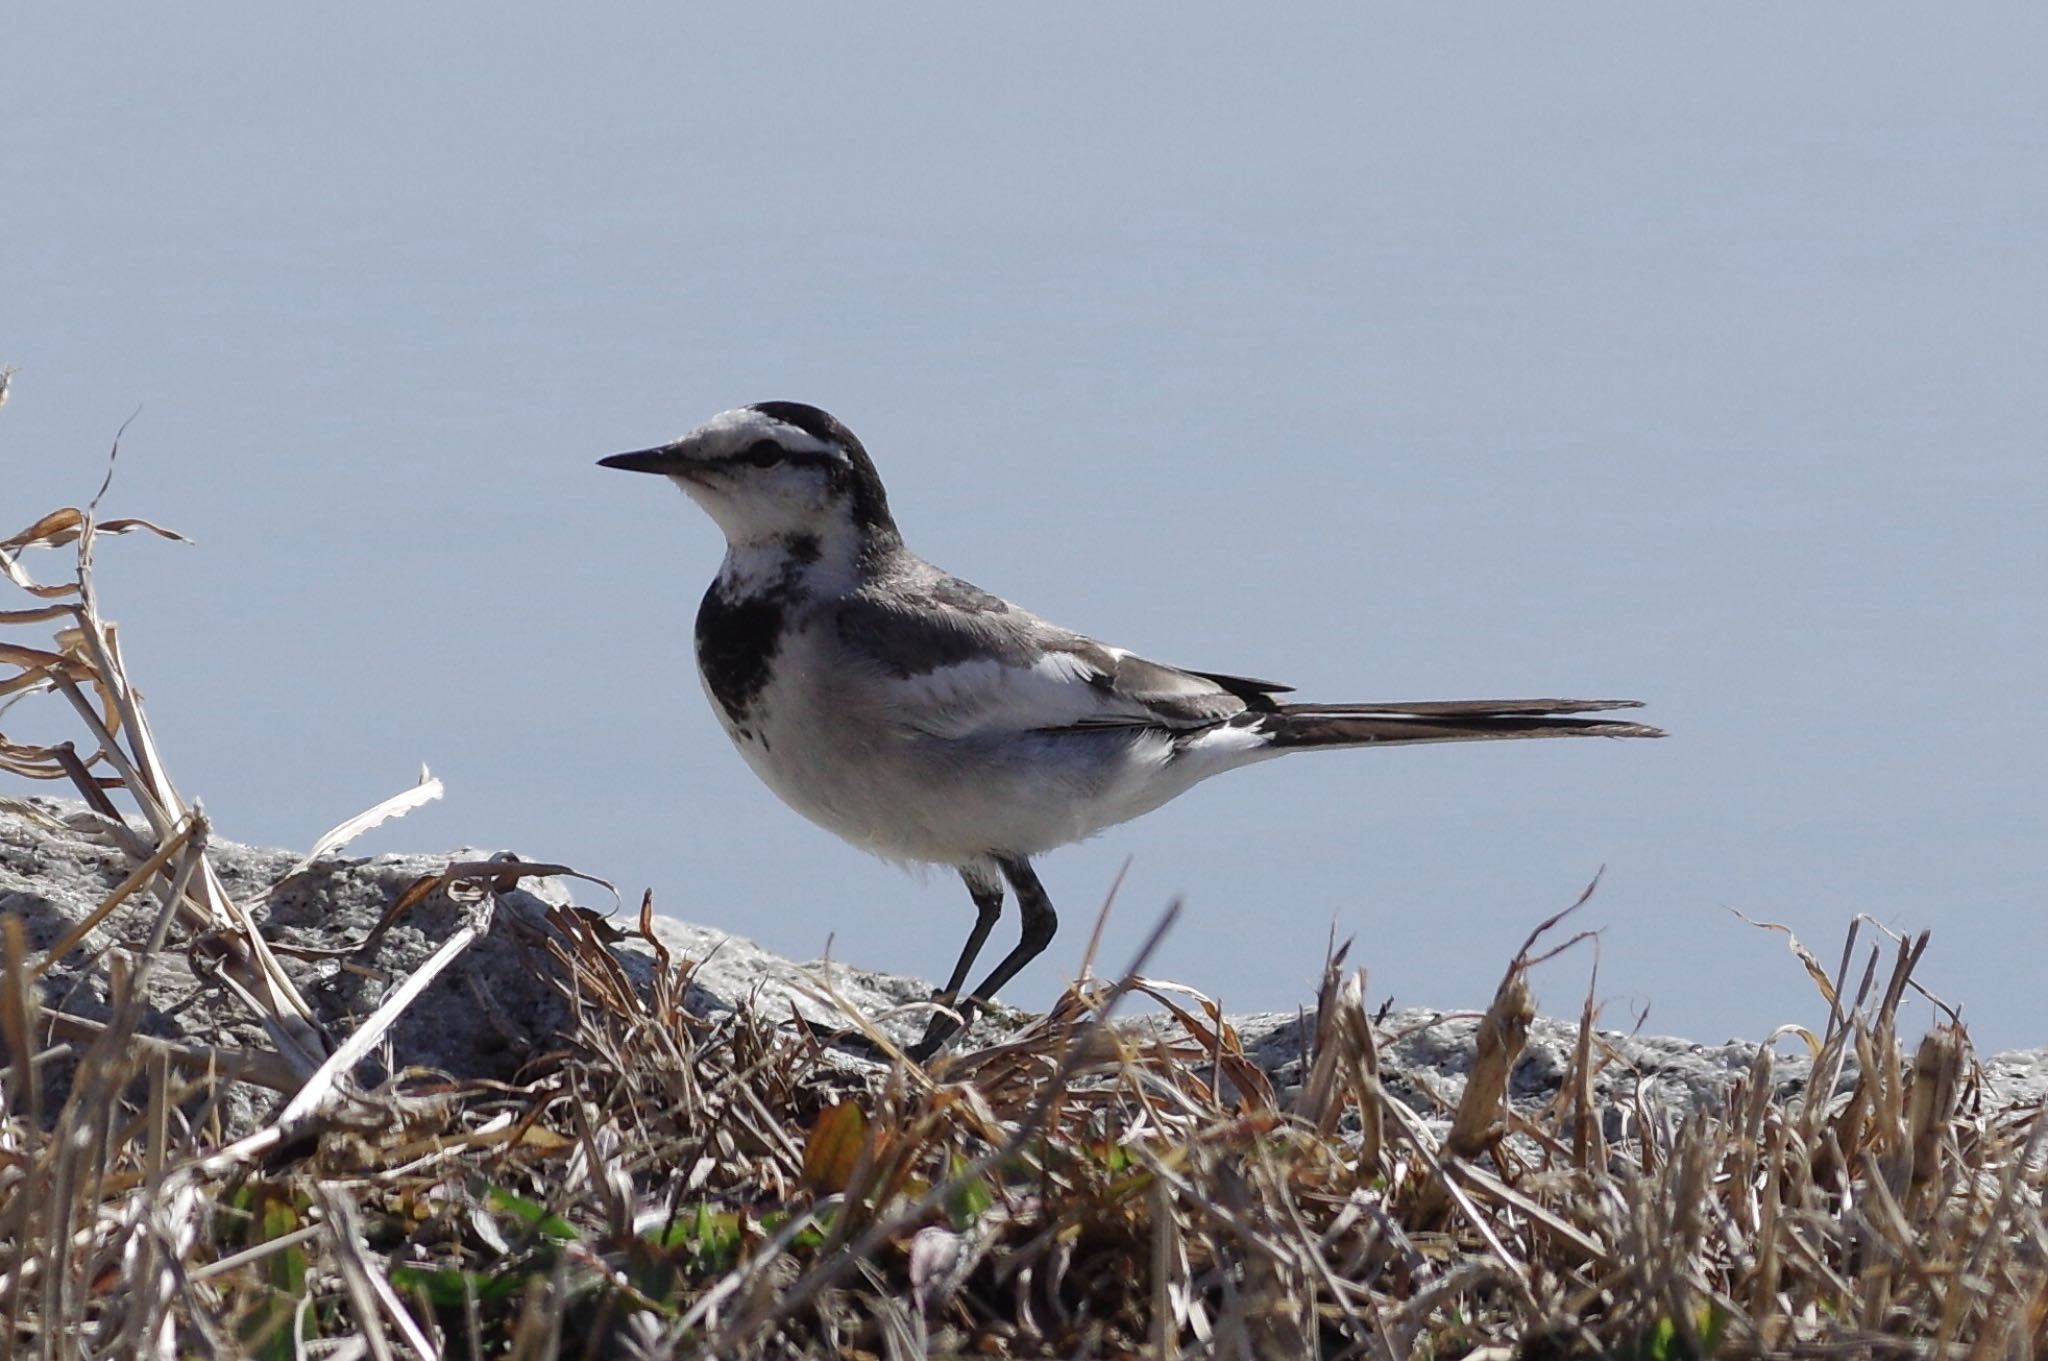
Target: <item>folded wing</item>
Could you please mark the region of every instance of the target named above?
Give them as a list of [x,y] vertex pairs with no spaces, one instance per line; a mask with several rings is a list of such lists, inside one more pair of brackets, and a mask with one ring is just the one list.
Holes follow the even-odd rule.
[[836,620],[841,646],[878,676],[892,718],[901,726],[930,736],[952,738],[1032,732],[1140,727],[1182,731],[1204,727],[1253,710],[1272,710],[1270,695],[1285,688],[1251,679],[1190,672],[1163,665],[1056,627],[1016,607],[951,608],[930,599],[915,600],[908,609],[891,599],[855,598],[841,607]]

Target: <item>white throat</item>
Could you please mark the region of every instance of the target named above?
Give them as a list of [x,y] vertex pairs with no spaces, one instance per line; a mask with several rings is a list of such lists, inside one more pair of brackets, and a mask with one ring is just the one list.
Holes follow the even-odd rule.
[[728,537],[728,546],[718,579],[729,598],[740,598],[780,589],[799,582],[807,594],[814,596],[838,595],[855,589],[860,583],[861,538],[852,526],[843,523],[788,535],[757,537],[742,541]]

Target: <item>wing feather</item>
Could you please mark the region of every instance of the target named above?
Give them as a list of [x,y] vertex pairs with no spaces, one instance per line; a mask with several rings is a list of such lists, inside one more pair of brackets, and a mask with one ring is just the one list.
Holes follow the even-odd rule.
[[1060,628],[994,597],[949,583],[948,588],[908,594],[900,587],[888,593],[856,594],[839,604],[834,622],[840,645],[877,675],[893,720],[904,728],[937,737],[956,738],[1013,733],[1142,728],[1182,731],[1209,725],[1246,711],[1248,695],[1262,698],[1275,686],[1234,678],[1216,678],[1160,664]]

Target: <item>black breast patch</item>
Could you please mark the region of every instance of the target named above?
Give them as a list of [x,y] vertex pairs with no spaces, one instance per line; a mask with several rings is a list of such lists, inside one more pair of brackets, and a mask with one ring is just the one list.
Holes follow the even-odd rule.
[[715,583],[703,598],[694,628],[698,663],[710,692],[733,723],[740,723],[767,683],[773,659],[781,641],[788,608],[787,594],[778,590],[729,600]]

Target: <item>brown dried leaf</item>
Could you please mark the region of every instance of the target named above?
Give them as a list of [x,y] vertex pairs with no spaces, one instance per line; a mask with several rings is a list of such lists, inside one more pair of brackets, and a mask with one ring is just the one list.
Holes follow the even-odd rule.
[[[85,530],[86,514],[77,507],[63,507],[45,515],[31,525],[0,542],[0,550],[12,552],[35,548],[54,548],[75,542]],[[141,529],[175,541],[191,543],[186,536],[139,517],[125,517],[99,522],[92,526],[95,533],[119,534]]]
[[1799,959],[1813,981],[1831,1007],[1839,1006],[1838,993],[1826,970],[1817,957],[1800,942],[1789,927],[1778,923],[1754,919],[1731,907],[1731,912],[1743,921],[1759,929],[1781,933],[1785,937],[1788,949]]
[[193,543],[190,538],[180,533],[139,517],[121,517],[98,523],[94,526],[96,533],[120,534],[139,529],[176,542]]
[[80,680],[92,679],[94,673],[91,668],[70,655],[14,644],[0,643],[0,662],[16,665],[31,673],[62,673]]
[[[0,542],[0,574],[25,591],[40,598],[56,598],[79,594],[79,581],[47,585],[37,583],[18,563],[15,555],[26,549],[60,547],[77,541],[83,534],[88,523],[86,514],[75,507],[64,507],[45,515],[34,523]],[[138,517],[127,517],[91,524],[93,534],[118,534],[140,529],[180,542],[192,542],[183,535]]]
[[490,883],[501,893],[510,886],[506,883],[520,878],[565,876],[583,879],[616,892],[610,883],[562,864],[511,860],[453,861],[437,874],[419,877],[406,887],[365,938],[364,949],[376,942],[406,913],[436,891],[471,882]]
[[571,877],[595,884],[616,895],[616,887],[605,879],[580,871],[569,865],[552,862],[528,862],[514,859],[451,862],[442,876],[449,880],[480,879],[496,883],[501,880],[537,877]]
[[851,1102],[841,1102],[822,1111],[813,1123],[805,1144],[801,1171],[804,1182],[820,1193],[831,1194],[846,1190],[858,1165],[867,1136],[868,1122],[860,1107]]
[[57,547],[75,541],[81,532],[84,521],[84,513],[75,507],[62,507],[45,515],[24,529],[0,542],[0,550],[15,551],[31,548]]
[[75,607],[64,605],[54,605],[22,610],[0,610],[0,626],[29,624],[72,615]]
[[1464,1092],[1459,1101],[1444,1146],[1458,1158],[1477,1158],[1506,1133],[1502,1118],[1508,1111],[1507,1095],[1511,1073],[1523,1049],[1537,1010],[1523,961],[1519,956],[1500,984],[1492,1004],[1481,1019],[1475,1035],[1476,1052]]
[[367,935],[366,944],[380,939],[384,933],[414,907],[449,882],[449,877],[443,873],[418,877],[402,891]]

